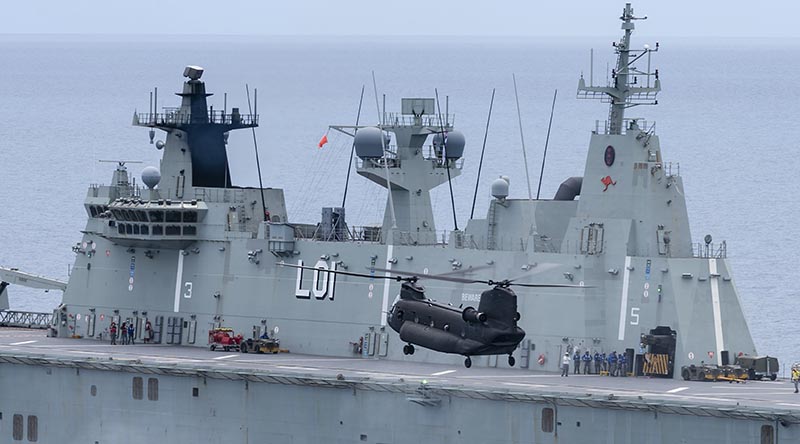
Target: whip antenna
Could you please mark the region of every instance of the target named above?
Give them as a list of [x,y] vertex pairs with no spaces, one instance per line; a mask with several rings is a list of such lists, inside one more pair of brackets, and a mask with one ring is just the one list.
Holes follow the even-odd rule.
[[544,147],[544,151],[540,174],[537,191],[537,200],[539,199],[544,170],[545,166],[546,158],[547,151],[553,118],[555,105],[557,96],[557,88],[554,93],[554,96],[551,108],[550,118],[547,131],[546,142]]
[[495,88],[493,88],[487,121],[481,154],[476,182],[475,190],[473,199],[472,208],[470,215],[470,219],[473,219],[477,195],[478,189],[481,173],[485,150],[486,144],[487,142],[489,125],[493,106],[493,102],[495,95]]
[[[259,183],[260,196],[262,203],[262,217],[265,222],[269,222],[268,221],[266,213],[267,209],[266,209],[264,193],[263,188],[263,183],[260,165],[255,127],[251,127],[254,145],[254,148],[256,160]],[[248,105],[248,109],[251,115],[253,114],[253,109],[251,105],[249,87],[246,83],[246,89]]]

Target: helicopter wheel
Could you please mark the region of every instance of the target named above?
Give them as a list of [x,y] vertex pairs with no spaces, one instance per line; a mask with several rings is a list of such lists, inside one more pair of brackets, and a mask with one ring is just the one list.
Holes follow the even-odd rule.
[[509,354],[508,361],[509,366],[513,367],[515,364],[515,359],[511,354],[510,356]]
[[408,345],[404,345],[403,349],[403,353],[406,355],[413,355],[415,351],[414,346],[410,344],[406,344]]
[[519,312],[516,312],[513,319],[515,322],[520,320],[521,318],[521,316]]
[[471,358],[468,356],[467,356],[464,362],[464,364],[466,368],[470,368],[472,364]]

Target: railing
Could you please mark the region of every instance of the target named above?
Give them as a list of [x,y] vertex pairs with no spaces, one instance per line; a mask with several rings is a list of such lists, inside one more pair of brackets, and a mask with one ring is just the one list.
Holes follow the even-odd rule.
[[18,327],[25,328],[46,329],[50,326],[52,319],[52,313],[27,312],[17,311],[0,311],[0,327]]
[[212,203],[218,203],[222,202],[227,203],[243,203],[245,198],[245,190],[240,188],[212,188],[194,187],[195,199]]
[[722,259],[727,258],[727,246],[726,241],[722,241],[720,244],[708,243],[702,243],[698,242],[693,244],[693,256],[696,258],[715,258]]
[[[651,135],[655,133],[655,129],[656,127],[655,122],[649,124],[645,119],[627,118],[623,119],[623,123],[620,134],[626,134],[630,131],[634,131],[636,133],[644,133]],[[595,128],[593,132],[597,134],[609,134],[611,123],[607,120],[603,121],[597,120],[595,122]],[[631,126],[634,122],[636,124],[635,128]]]
[[200,115],[181,112],[179,108],[165,108],[165,112],[161,113],[137,113],[134,124],[145,126],[170,125],[182,125],[194,123],[205,123],[250,126],[258,126],[258,115],[250,114],[227,113],[223,111],[216,111],[210,110],[205,114]]
[[444,122],[440,119],[438,115],[424,115],[417,117],[416,116],[392,112],[383,114],[383,125],[388,126],[413,126],[444,127],[448,129],[454,125],[455,115],[449,115],[443,116]]

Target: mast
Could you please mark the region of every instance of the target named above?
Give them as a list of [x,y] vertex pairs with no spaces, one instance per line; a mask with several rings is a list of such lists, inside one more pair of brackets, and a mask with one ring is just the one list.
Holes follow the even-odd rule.
[[[630,48],[630,38],[635,26],[633,21],[646,19],[647,17],[635,17],[631,4],[627,3],[620,18],[623,22],[621,28],[624,32],[620,41],[612,43],[618,56],[616,68],[612,70],[609,85],[603,87],[591,85],[587,85],[582,74],[578,86],[578,98],[597,98],[610,103],[609,117],[606,126],[606,133],[618,135],[623,133],[624,113],[626,108],[644,104],[657,105],[656,97],[661,88],[657,70],[650,73],[649,54],[658,50],[658,42],[653,50],[646,44],[642,50],[634,50]],[[649,56],[647,71],[642,71],[635,68],[634,63],[645,55]],[[647,79],[647,86],[638,86],[640,76]],[[655,81],[650,87],[650,77],[654,77]]]

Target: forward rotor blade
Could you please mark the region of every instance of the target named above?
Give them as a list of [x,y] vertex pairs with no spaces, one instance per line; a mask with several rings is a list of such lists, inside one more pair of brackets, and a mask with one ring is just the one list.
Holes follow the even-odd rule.
[[375,275],[363,273],[358,273],[341,270],[336,270],[326,269],[302,265],[304,266],[282,262],[278,262],[277,265],[281,266],[327,272],[351,276],[374,279],[381,279],[401,281],[405,280],[410,281],[415,280],[412,278],[405,278],[401,276],[397,276]]
[[511,286],[515,286],[533,288],[594,288],[591,286],[582,285],[566,284],[545,284],[523,283],[518,283],[512,282],[507,285]]

